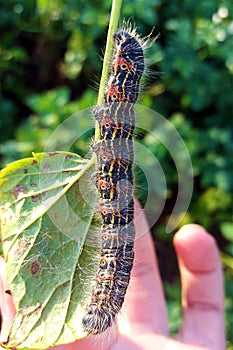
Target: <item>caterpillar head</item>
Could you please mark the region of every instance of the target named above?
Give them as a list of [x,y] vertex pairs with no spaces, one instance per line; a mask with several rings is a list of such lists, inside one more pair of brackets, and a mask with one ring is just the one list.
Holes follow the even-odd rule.
[[139,80],[144,70],[144,58],[143,49],[141,44],[138,39],[133,36],[124,30],[119,30],[114,36],[116,43],[116,50],[118,53],[114,64],[118,64],[122,70],[130,70],[134,74],[135,74]]
[[139,82],[144,70],[144,60],[143,49],[137,36],[133,37],[133,31],[131,34],[124,30],[120,30],[114,35],[115,43],[115,48],[114,52],[112,65],[111,72],[108,84],[105,94],[105,100],[107,103],[112,102],[120,102],[135,103],[138,97],[139,89]]

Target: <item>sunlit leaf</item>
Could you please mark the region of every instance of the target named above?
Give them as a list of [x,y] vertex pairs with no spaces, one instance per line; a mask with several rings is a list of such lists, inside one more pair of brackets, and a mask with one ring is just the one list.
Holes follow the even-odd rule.
[[225,238],[231,242],[233,242],[233,223],[231,222],[223,222],[220,226],[222,234]]
[[34,154],[33,157],[12,163],[0,173],[1,189],[1,225],[4,253],[6,261],[8,279],[13,295],[17,313],[9,335],[9,339],[5,347],[45,349],[53,345],[68,343],[85,336],[81,323],[85,308],[90,296],[95,273],[96,257],[98,253],[98,245],[92,243],[95,238],[96,229],[93,223],[93,209],[96,199],[96,191],[91,183],[90,176],[93,171],[93,161],[81,158],[75,154],[62,152]]

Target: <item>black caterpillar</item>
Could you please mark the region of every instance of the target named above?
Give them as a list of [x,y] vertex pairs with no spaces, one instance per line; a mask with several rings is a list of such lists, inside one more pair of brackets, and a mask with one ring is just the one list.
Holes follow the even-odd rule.
[[95,334],[103,332],[114,322],[116,314],[121,309],[129,282],[134,256],[134,239],[135,235],[134,220],[133,185],[133,139],[135,121],[134,106],[139,94],[139,82],[144,70],[144,60],[143,47],[145,43],[139,37],[134,30],[120,30],[114,35],[115,45],[110,76],[105,93],[105,104],[94,108],[94,117],[99,122],[100,139],[93,144],[93,150],[96,154],[98,165],[98,169],[96,177],[96,184],[99,196],[98,203],[102,221],[101,231],[102,245],[96,277],[96,282],[93,292],[91,301],[87,308],[87,312],[83,318],[83,327],[86,332]]

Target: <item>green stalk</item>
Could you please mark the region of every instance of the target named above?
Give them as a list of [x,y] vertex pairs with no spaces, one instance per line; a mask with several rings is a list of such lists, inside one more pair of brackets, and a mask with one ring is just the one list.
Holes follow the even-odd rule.
[[[121,6],[122,4],[122,0],[113,0],[112,3],[111,13],[110,18],[108,32],[105,52],[104,57],[102,72],[99,89],[98,97],[97,101],[97,105],[102,105],[104,102],[104,96],[106,83],[108,79],[110,68],[111,59],[113,44],[113,34],[116,33],[118,26],[120,15]],[[95,140],[96,142],[99,138],[99,129],[98,122],[96,122],[95,129]]]

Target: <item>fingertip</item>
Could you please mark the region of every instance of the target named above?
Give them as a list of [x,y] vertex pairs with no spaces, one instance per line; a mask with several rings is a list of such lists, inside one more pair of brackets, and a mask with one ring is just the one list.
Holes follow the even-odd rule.
[[209,234],[204,228],[198,225],[191,224],[183,226],[177,233],[174,238],[174,244],[178,259],[181,277],[182,291],[183,319],[182,326],[179,335],[179,339],[193,344],[206,346],[209,348],[219,350],[224,348],[225,333],[224,328],[224,299],[223,276],[219,252],[214,237]]
[[214,237],[207,232],[202,226],[195,224],[191,224],[187,225],[184,225],[176,234],[174,238],[174,246],[177,253],[178,259],[185,265],[188,270],[206,272],[216,268],[220,261],[218,250],[216,244]]
[[176,234],[174,238],[175,243],[178,242],[178,244],[184,240],[188,239],[192,236],[194,235],[200,237],[206,236],[206,235],[210,236],[206,230],[205,229],[205,228],[200,225],[196,224],[189,224],[182,226]]

